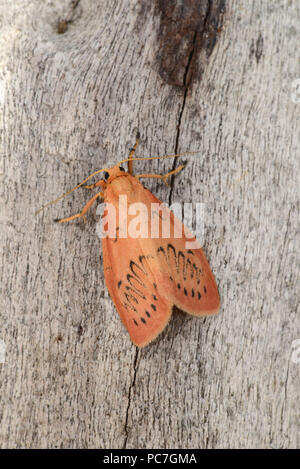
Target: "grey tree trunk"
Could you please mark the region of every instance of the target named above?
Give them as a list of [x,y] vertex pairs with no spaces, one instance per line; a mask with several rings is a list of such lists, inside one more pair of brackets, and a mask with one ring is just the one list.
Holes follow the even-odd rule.
[[[298,55],[300,14],[299,1],[279,0],[182,2],[101,0],[0,1],[1,218],[0,401],[0,447],[5,448],[96,448],[238,448],[299,447],[300,330],[299,321],[299,153],[300,72]],[[97,169],[110,166],[127,156],[138,129],[142,134],[138,157],[199,150],[198,156],[137,163],[136,172],[166,172],[185,161],[187,167],[171,181],[169,188],[159,181],[145,181],[145,185],[163,202],[205,202],[205,251],[217,280],[223,305],[218,316],[201,319],[175,312],[167,328],[154,343],[140,351],[132,344],[107,293],[103,274],[101,244],[96,232],[96,207],[87,218],[87,223],[54,224],[52,219],[77,213],[91,196],[83,188],[35,216],[39,207],[69,189]]]

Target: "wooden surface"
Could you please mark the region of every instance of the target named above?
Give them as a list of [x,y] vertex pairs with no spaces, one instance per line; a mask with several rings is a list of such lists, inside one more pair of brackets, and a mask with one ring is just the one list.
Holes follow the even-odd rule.
[[[0,6],[1,212],[1,287],[0,338],[6,345],[5,363],[0,364],[0,447],[5,448],[95,448],[192,448],[299,447],[299,361],[292,348],[300,337],[299,318],[299,102],[295,80],[300,77],[298,49],[300,12],[298,1],[281,0],[228,1],[211,55],[200,50],[194,79],[188,88],[167,83],[158,64],[162,46],[159,37],[162,19],[154,2],[85,0],[76,1],[2,0]],[[64,226],[54,224],[52,219],[79,212],[89,195],[82,189],[36,216],[35,211],[44,203],[60,195],[95,170],[126,157],[139,128],[141,135],[139,157],[200,149],[198,157],[182,159],[188,163],[169,188],[156,180],[145,183],[162,201],[205,202],[205,250],[218,283],[223,304],[219,316],[198,320],[177,311],[163,334],[154,343],[141,351],[132,345],[105,288],[101,259],[101,245],[96,233],[96,209],[92,210],[86,225],[75,223]],[[173,160],[137,164],[137,171],[165,172],[173,167]],[[193,52],[191,45],[182,66],[186,77]]]

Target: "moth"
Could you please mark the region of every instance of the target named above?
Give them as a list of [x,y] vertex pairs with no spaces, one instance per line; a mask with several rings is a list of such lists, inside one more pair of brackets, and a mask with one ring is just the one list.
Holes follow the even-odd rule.
[[[114,207],[113,215],[109,215],[108,210],[104,210],[105,223],[117,224],[122,217],[119,204],[120,196],[126,196],[126,210],[130,213],[130,206],[137,203],[142,204],[152,214],[153,206],[157,207],[158,229],[154,238],[149,227],[148,237],[134,237],[127,233],[121,237],[119,225],[115,227],[115,235],[102,238],[104,276],[107,288],[123,323],[126,327],[133,343],[140,348],[150,343],[163,331],[170,319],[174,306],[193,316],[205,316],[217,313],[220,307],[220,299],[215,279],[204,253],[200,246],[174,214],[141,183],[140,179],[147,178],[162,179],[165,183],[167,178],[178,173],[183,167],[182,165],[165,175],[151,174],[133,175],[133,161],[153,158],[133,158],[138,143],[138,139],[127,160],[120,161],[116,166],[96,171],[67,194],[86,183],[88,179],[100,172],[104,172],[104,178],[91,185],[84,185],[88,189],[101,189],[87,203],[81,212],[70,217],[54,220],[60,223],[68,222],[78,218],[84,218],[87,211],[97,199],[102,198],[107,206]],[[163,236],[163,220],[169,218],[170,237]],[[120,165],[128,161],[128,172]],[[134,214],[127,218],[128,224],[132,221]],[[192,248],[187,247],[191,242],[197,246]],[[182,237],[174,236],[181,231]],[[111,219],[114,214],[115,220]]]

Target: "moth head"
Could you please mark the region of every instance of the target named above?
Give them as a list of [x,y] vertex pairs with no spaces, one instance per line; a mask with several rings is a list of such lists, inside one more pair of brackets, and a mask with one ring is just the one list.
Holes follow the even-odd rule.
[[124,168],[118,165],[117,165],[112,168],[108,170],[105,171],[103,176],[105,181],[108,183],[110,183],[115,179],[126,174],[127,174]]
[[104,179],[107,185],[109,185],[115,195],[119,195],[125,192],[131,192],[132,185],[129,179],[129,173],[125,171],[123,167],[117,165],[112,168],[104,172]]

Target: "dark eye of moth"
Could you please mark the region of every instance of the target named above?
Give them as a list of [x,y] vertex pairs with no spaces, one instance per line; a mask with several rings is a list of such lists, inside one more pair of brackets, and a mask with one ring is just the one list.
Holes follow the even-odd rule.
[[124,168],[120,166],[119,168],[120,170],[121,171],[125,172],[125,169]]
[[109,173],[107,172],[105,172],[104,175],[105,180],[107,180],[109,177]]

